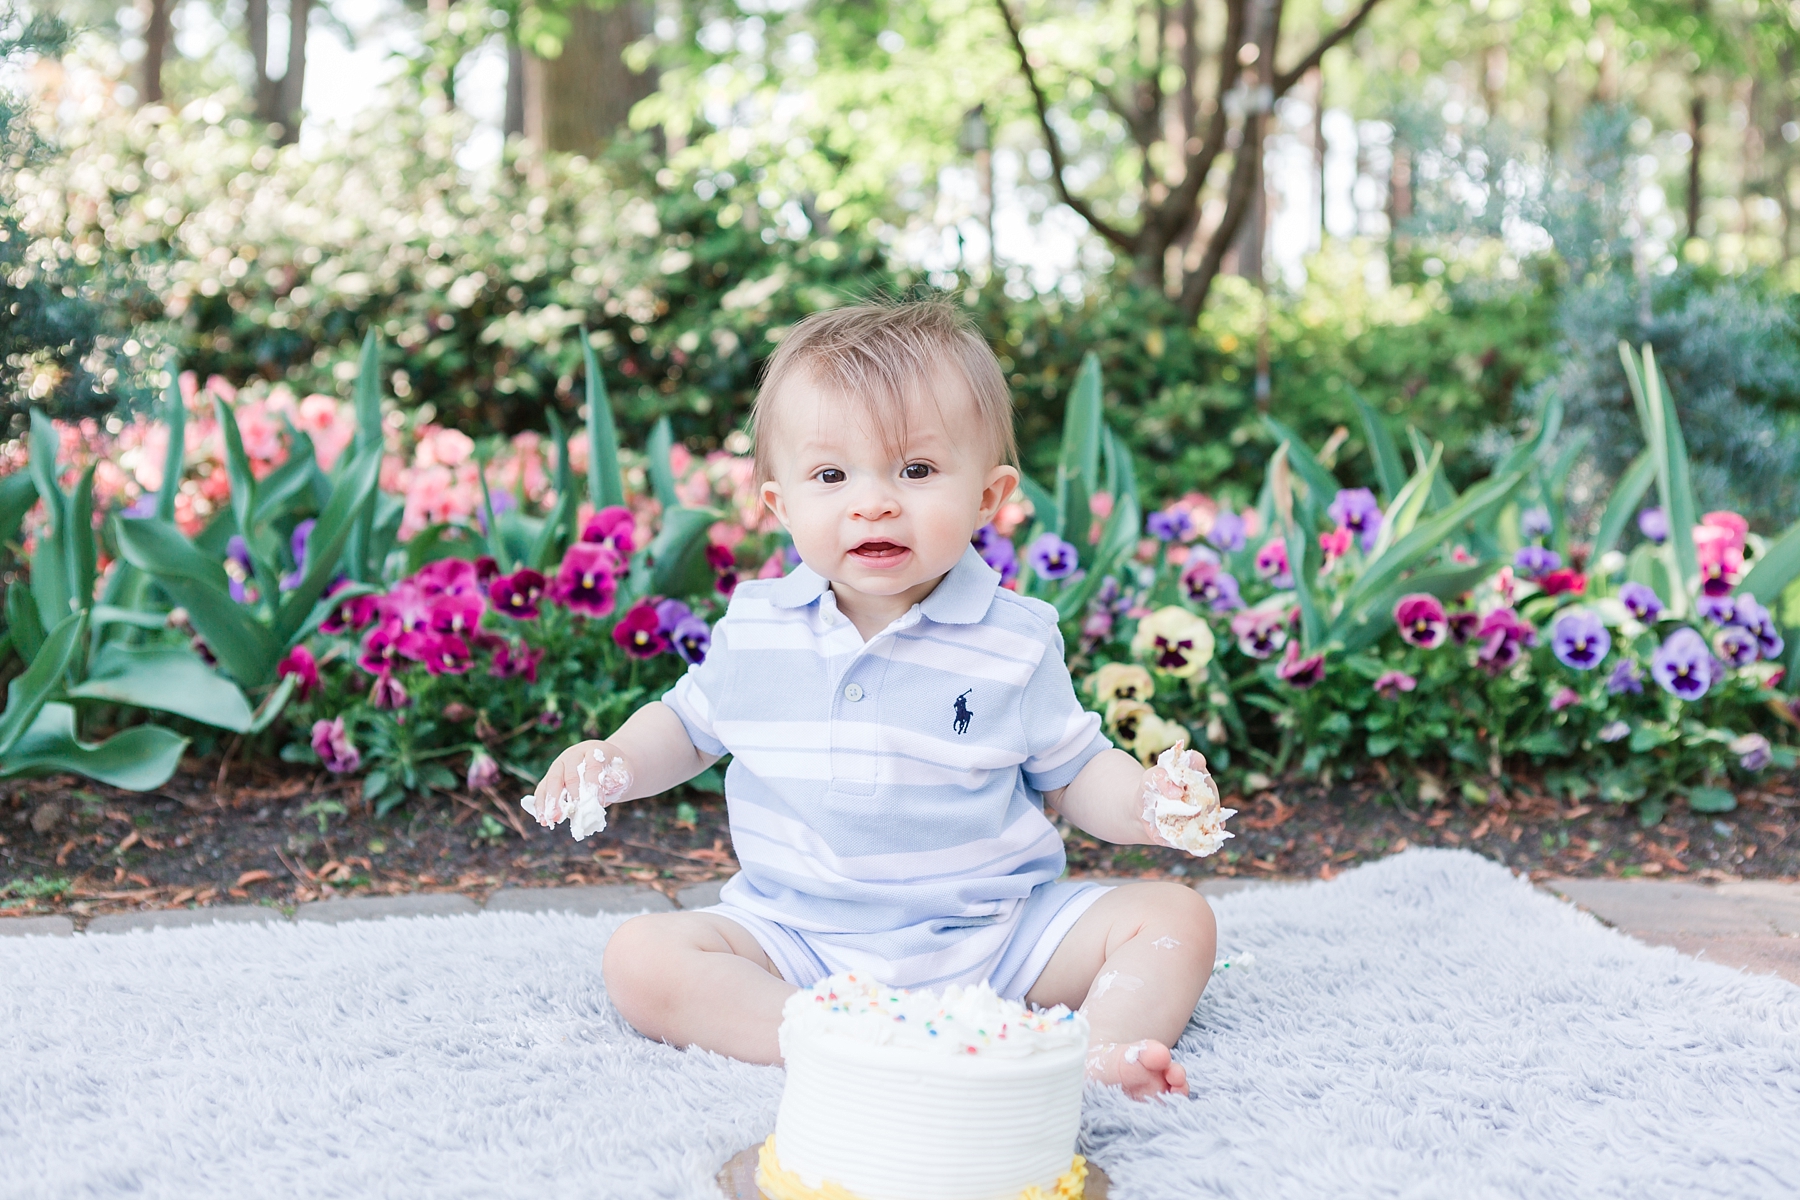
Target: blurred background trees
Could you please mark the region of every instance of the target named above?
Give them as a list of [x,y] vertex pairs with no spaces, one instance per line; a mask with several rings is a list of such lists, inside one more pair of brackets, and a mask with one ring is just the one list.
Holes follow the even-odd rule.
[[[1655,342],[1685,408],[1703,499],[1781,522],[1800,511],[1800,337],[1796,331],[1797,10],[1768,0],[1568,0],[929,0],[783,4],[730,0],[38,0],[78,35],[24,53],[13,90],[33,100],[39,152],[14,154],[1,185],[27,252],[128,331],[140,375],[157,362],[342,392],[364,330],[385,332],[393,393],[471,431],[540,427],[543,405],[575,406],[581,325],[590,328],[631,438],[665,413],[696,446],[737,438],[761,361],[794,319],[855,296],[933,286],[960,293],[1001,354],[1015,385],[1028,464],[1052,455],[1064,394],[1083,351],[1095,348],[1151,489],[1254,491],[1269,442],[1260,414],[1276,414],[1354,474],[1368,467],[1347,389],[1446,445],[1452,479],[1483,471],[1550,387],[1568,400],[1570,435],[1591,439],[1571,485],[1576,509],[1598,500],[1637,445],[1615,340]],[[130,387],[72,369],[57,374],[57,403],[103,406]]]

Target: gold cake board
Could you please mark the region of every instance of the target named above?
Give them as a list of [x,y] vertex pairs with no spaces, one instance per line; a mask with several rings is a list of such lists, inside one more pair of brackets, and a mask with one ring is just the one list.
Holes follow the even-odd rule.
[[[759,1152],[763,1145],[759,1142],[733,1156],[718,1173],[717,1181],[727,1200],[767,1200],[755,1180]],[[1082,1200],[1106,1200],[1109,1193],[1109,1183],[1107,1175],[1089,1159]]]

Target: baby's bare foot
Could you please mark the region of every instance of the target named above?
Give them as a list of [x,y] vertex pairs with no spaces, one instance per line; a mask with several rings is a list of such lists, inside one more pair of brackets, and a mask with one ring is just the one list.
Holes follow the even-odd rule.
[[1165,1093],[1188,1094],[1185,1068],[1173,1060],[1170,1049],[1156,1040],[1146,1039],[1131,1043],[1097,1043],[1090,1046],[1086,1061],[1086,1078],[1105,1084],[1120,1086],[1130,1098],[1141,1100]]

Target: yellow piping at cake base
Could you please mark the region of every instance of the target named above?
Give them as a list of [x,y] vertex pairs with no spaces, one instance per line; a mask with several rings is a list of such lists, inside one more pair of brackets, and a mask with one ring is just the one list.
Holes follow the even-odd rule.
[[[807,1187],[798,1175],[781,1167],[775,1148],[775,1138],[772,1133],[759,1150],[756,1181],[759,1188],[769,1200],[861,1200],[856,1194],[827,1180],[818,1188]],[[1085,1191],[1086,1165],[1083,1156],[1075,1155],[1068,1171],[1059,1177],[1048,1193],[1034,1185],[1021,1192],[1016,1200],[1082,1200]]]

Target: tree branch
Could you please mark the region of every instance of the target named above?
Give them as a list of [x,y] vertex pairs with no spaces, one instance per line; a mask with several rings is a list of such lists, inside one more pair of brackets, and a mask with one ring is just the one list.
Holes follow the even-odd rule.
[[1354,33],[1367,18],[1381,0],[1364,0],[1360,7],[1345,24],[1323,39],[1289,71],[1277,75],[1273,81],[1273,96],[1279,99],[1309,70],[1320,62],[1324,54]]
[[1006,0],[994,0],[1006,25],[1019,60],[1024,78],[1030,90],[1051,161],[1052,177],[1060,198],[1106,240],[1124,252],[1135,256],[1137,238],[1103,220],[1088,202],[1072,193],[1065,178],[1065,160],[1059,140],[1049,120],[1049,106],[1022,39],[1021,30]]
[[1184,282],[1179,300],[1181,310],[1190,319],[1197,317],[1219,272],[1225,252],[1234,239],[1250,206],[1251,193],[1259,177],[1262,146],[1262,115],[1256,115],[1245,122],[1243,142],[1236,150],[1237,156],[1228,186],[1226,208],[1219,226],[1214,230],[1198,267]]

